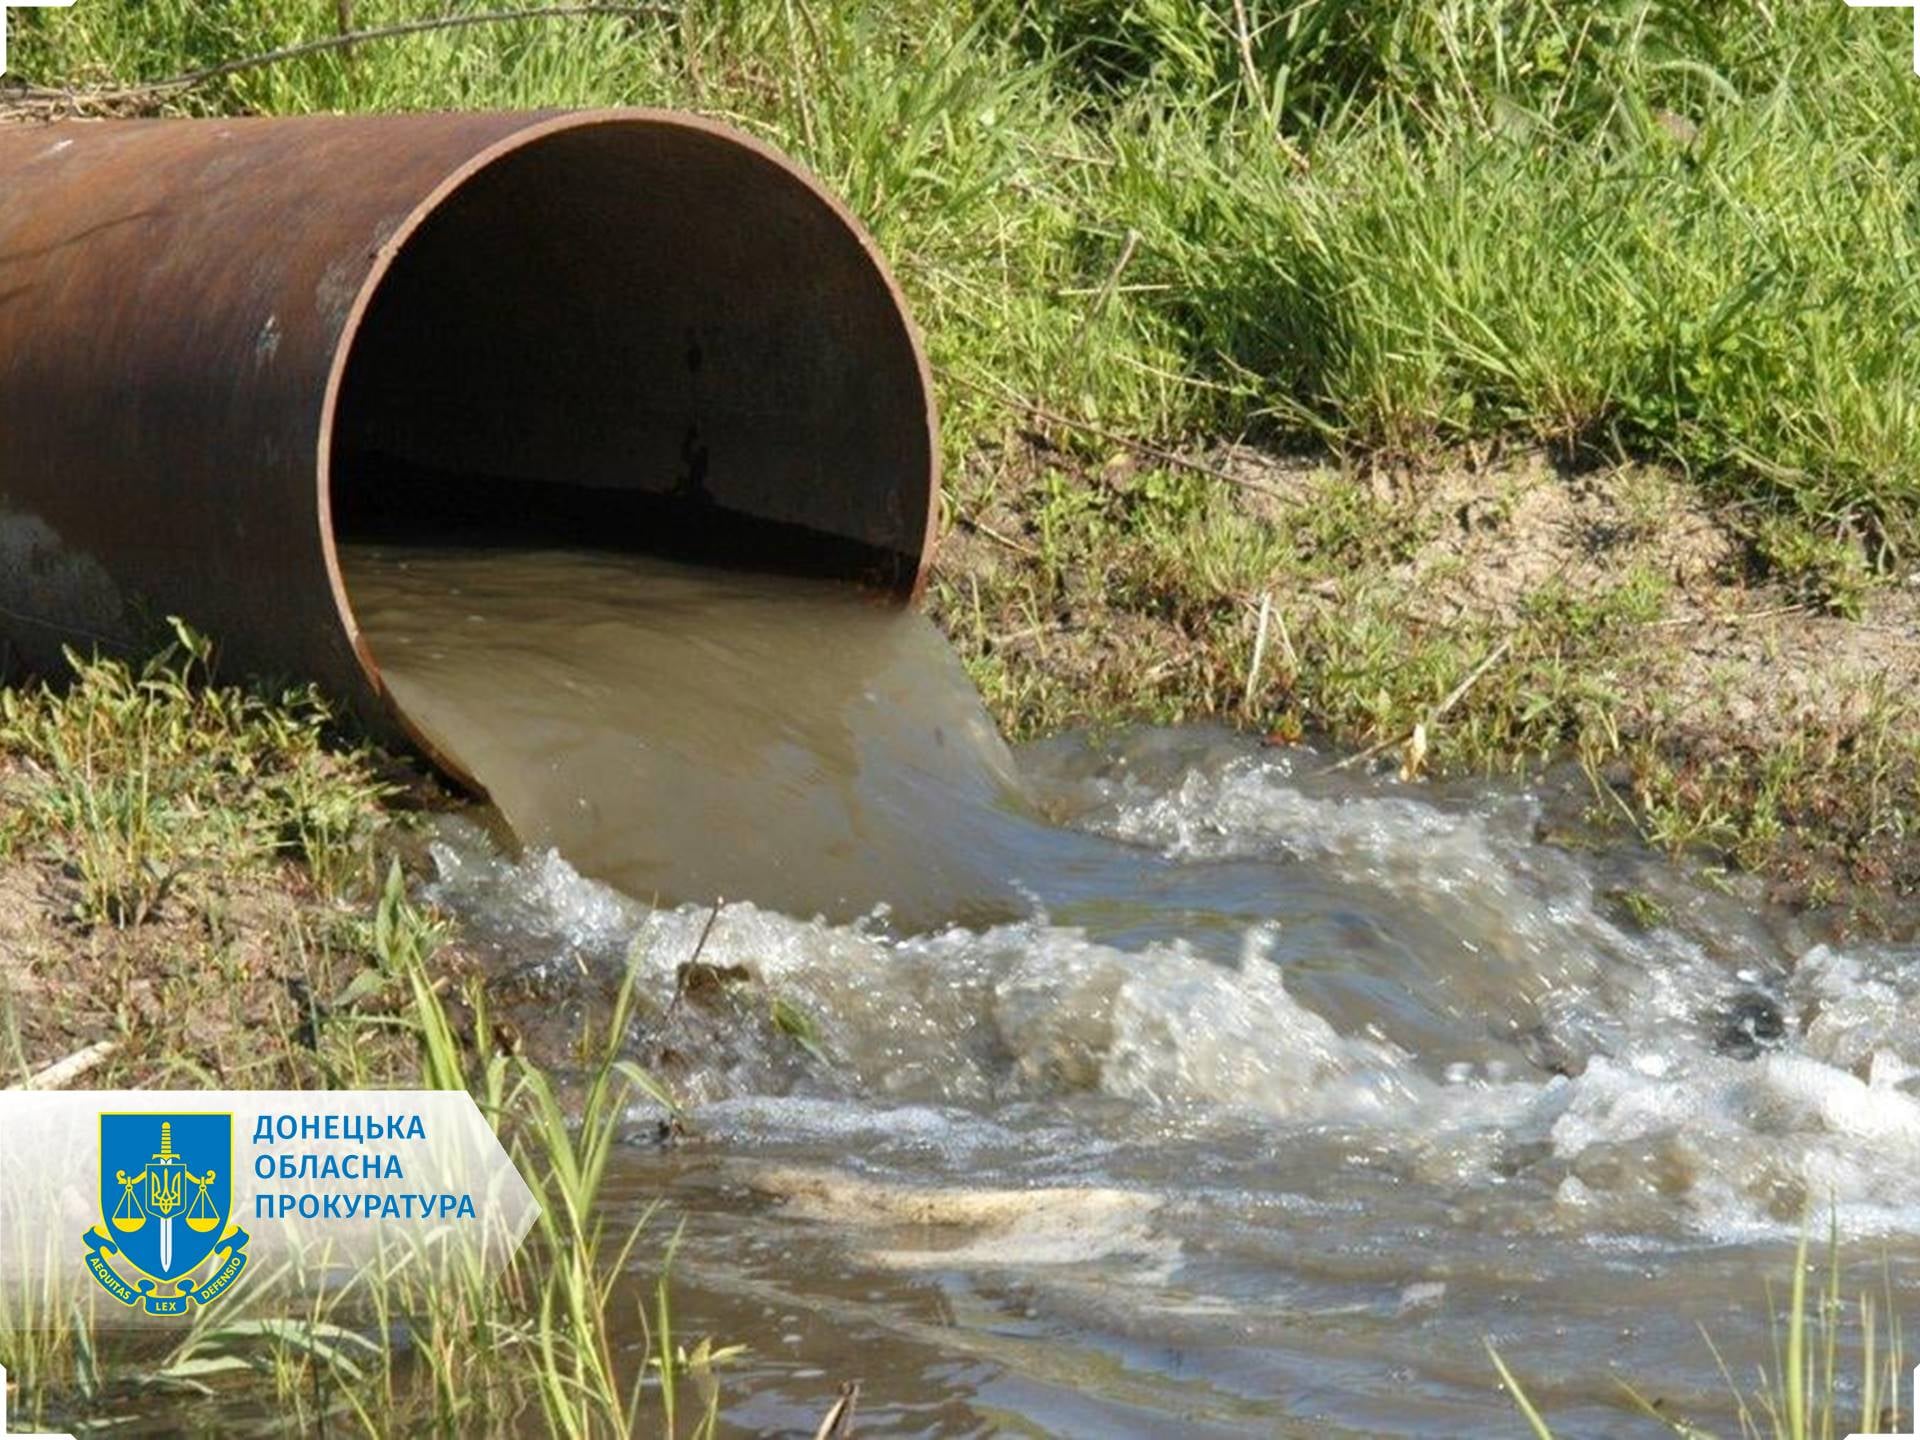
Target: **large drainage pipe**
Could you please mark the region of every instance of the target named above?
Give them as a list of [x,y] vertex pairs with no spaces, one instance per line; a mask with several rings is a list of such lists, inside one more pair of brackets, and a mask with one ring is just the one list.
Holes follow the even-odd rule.
[[177,613],[218,637],[228,669],[314,680],[345,701],[377,735],[412,744],[457,778],[470,781],[395,705],[357,628],[336,542],[396,530],[417,539],[456,529],[583,536],[600,545],[661,548],[857,578],[910,598],[922,583],[938,486],[935,423],[927,368],[898,290],[857,222],[805,173],[764,145],[712,122],[662,111],[76,123],[0,128],[0,645],[34,668],[57,668],[62,646],[132,648],[151,643],[157,619]]

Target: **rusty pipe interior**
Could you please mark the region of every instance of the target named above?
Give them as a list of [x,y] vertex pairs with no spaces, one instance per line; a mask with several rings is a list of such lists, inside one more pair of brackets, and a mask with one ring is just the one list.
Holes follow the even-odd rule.
[[899,291],[861,227],[811,177],[761,143],[695,116],[621,109],[592,113],[76,123],[0,133],[0,634],[13,658],[54,669],[61,644],[131,647],[147,642],[156,616],[179,614],[216,637],[229,669],[319,680],[384,737],[408,740],[463,781],[396,705],[359,633],[337,549],[363,537],[576,542],[851,578],[908,599],[921,585],[937,491],[937,444],[928,370]]

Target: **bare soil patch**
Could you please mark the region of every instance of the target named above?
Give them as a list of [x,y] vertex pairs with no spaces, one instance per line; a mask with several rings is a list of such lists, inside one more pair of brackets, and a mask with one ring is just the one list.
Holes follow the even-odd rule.
[[[1920,753],[1920,588],[1889,582],[1868,587],[1857,619],[1830,612],[1766,570],[1742,513],[1718,505],[1689,478],[1646,464],[1567,466],[1540,452],[1453,456],[1443,464],[1358,469],[1234,444],[1195,455],[1209,473],[1173,477],[1124,456],[1087,464],[1032,437],[960,482],[955,522],[940,548],[932,610],[964,653],[1001,721],[1020,734],[1125,719],[1223,718],[1283,742],[1311,731],[1382,750],[1379,764],[1403,763],[1402,737],[1423,728],[1437,769],[1513,769],[1571,753],[1590,761],[1601,806],[1628,812],[1649,841],[1679,849],[1701,844],[1775,877],[1784,896],[1814,904],[1865,891],[1895,897],[1920,889],[1920,855],[1905,833]],[[1442,718],[1435,710],[1491,656],[1497,659]],[[1272,614],[1258,673],[1252,666],[1261,604]]]

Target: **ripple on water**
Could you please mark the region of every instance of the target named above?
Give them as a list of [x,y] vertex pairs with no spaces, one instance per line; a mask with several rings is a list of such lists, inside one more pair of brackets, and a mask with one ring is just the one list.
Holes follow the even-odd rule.
[[[742,970],[814,1020],[821,1059],[740,1010],[711,1054],[677,1076],[704,1140],[681,1154],[630,1160],[707,1223],[688,1242],[716,1317],[740,1287],[778,1286],[787,1303],[815,1305],[858,1343],[903,1406],[931,1371],[920,1305],[933,1284],[980,1369],[966,1385],[985,1407],[1014,1380],[1035,1414],[1074,1415],[1062,1375],[1113,1364],[1147,1387],[1101,1411],[1116,1429],[1153,1429],[1140,1415],[1206,1413],[1227,1430],[1258,1428],[1253,1415],[1347,1424],[1357,1433],[1460,1434],[1494,1423],[1480,1334],[1533,1353],[1575,1357],[1557,1394],[1576,1414],[1607,1415],[1611,1394],[1569,1378],[1613,1355],[1633,1378],[1709,1413],[1723,1387],[1694,1326],[1704,1322],[1728,1356],[1764,1361],[1770,1343],[1761,1292],[1811,1208],[1911,1284],[1920,1234],[1919,956],[1909,947],[1804,944],[1792,921],[1648,856],[1543,844],[1541,796],[1485,786],[1427,790],[1327,771],[1312,752],[1253,752],[1213,731],[1152,731],[1034,748],[1020,757],[1045,808],[1066,820],[1054,854],[1029,834],[1018,853],[1028,913],[997,923],[906,933],[883,915],[837,924],[737,903],[715,921],[701,960]],[[476,826],[443,826],[432,893],[555,995],[635,969],[642,992],[663,1010],[711,908],[642,906],[584,878],[550,851],[503,858]],[[1623,887],[1656,896],[1667,922],[1647,928],[1617,901]],[[740,1257],[740,1235],[770,1236],[781,1263],[763,1274]]]

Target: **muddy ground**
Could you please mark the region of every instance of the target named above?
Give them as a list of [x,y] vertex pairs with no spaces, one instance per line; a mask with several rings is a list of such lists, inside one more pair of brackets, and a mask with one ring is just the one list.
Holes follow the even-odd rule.
[[[1920,574],[1879,576],[1836,599],[1768,560],[1749,517],[1680,475],[1642,464],[1568,465],[1538,451],[1455,458],[1442,466],[1359,468],[1228,445],[1197,453],[1168,514],[1166,467],[1125,454],[1086,464],[1032,436],[991,481],[960,479],[953,528],[940,549],[932,605],[1005,725],[1022,734],[1123,718],[1224,718],[1286,742],[1312,733],[1377,751],[1381,767],[1516,772],[1574,754],[1590,769],[1596,807],[1653,844],[1764,872],[1787,903],[1847,906],[1859,923],[1885,929],[1920,887],[1920,855],[1909,832],[1920,738]],[[1068,482],[1098,496],[1085,523],[1062,519],[1058,497]],[[1258,673],[1252,669],[1263,602],[1270,615]]]
[[[1193,455],[1186,470],[1122,454],[1100,463],[1032,440],[956,476],[928,606],[964,656],[1000,722],[1016,735],[1134,720],[1226,719],[1268,745],[1327,735],[1402,773],[1523,772],[1573,755],[1592,779],[1592,815],[1621,839],[1764,874],[1775,898],[1832,915],[1832,929],[1912,934],[1920,861],[1910,824],[1920,733],[1920,576],[1883,578],[1862,591],[1857,617],[1843,616],[1759,564],[1748,522],[1680,477],[1640,465],[1568,467],[1536,452],[1404,470],[1355,468],[1227,445]],[[0,1040],[10,1084],[107,1039],[111,1043],[84,1083],[346,1083],[404,1071],[412,1042],[385,1018],[401,1005],[374,922],[383,871],[397,853],[417,873],[425,861],[389,812],[353,843],[349,878],[321,884],[300,857],[257,849],[201,855],[190,824],[172,842],[197,855],[136,914],[87,914],[81,862],[103,839],[50,812],[42,771],[0,745]],[[301,758],[349,786],[341,805],[363,807],[379,773],[404,809],[449,800],[419,773],[362,752],[330,758]],[[252,791],[157,774],[179,804],[245,812]],[[448,973],[476,968],[457,942],[438,949]]]

